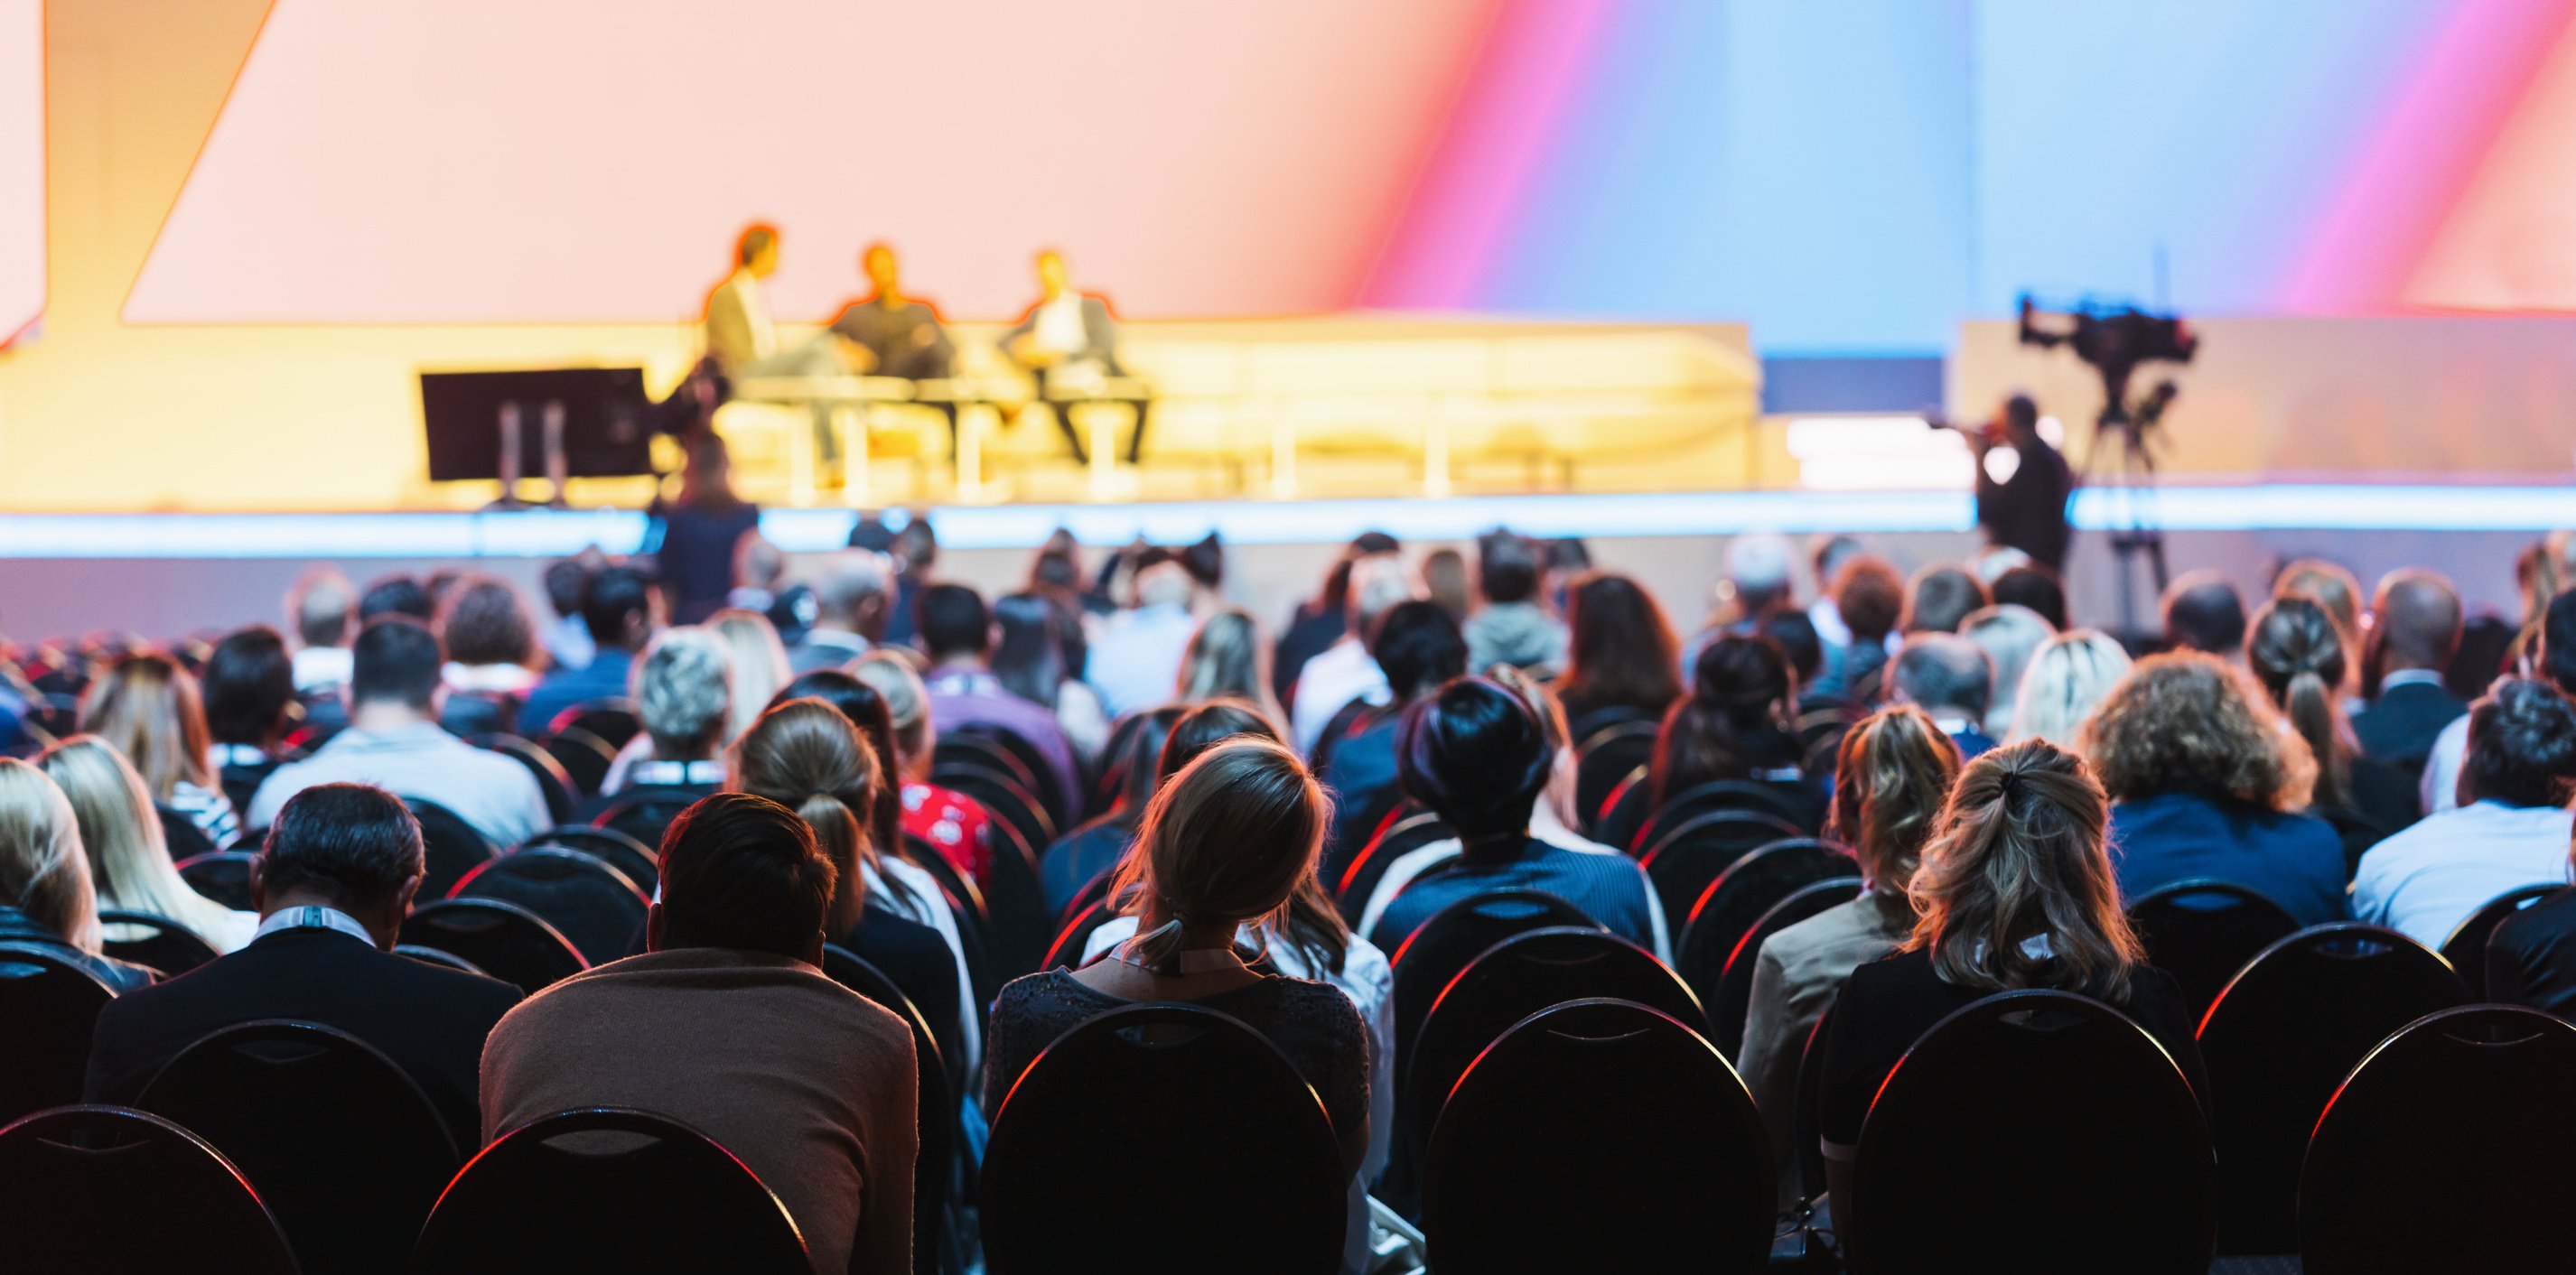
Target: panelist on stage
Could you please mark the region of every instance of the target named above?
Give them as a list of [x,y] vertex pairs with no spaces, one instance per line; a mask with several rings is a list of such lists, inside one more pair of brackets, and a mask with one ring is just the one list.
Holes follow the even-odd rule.
[[[936,307],[901,293],[898,258],[889,245],[881,242],[870,245],[861,256],[862,270],[872,289],[871,295],[845,306],[829,328],[849,343],[855,360],[870,374],[916,381],[948,379],[954,375],[955,349]],[[947,416],[953,449],[957,440],[957,409],[953,399],[936,403]]]
[[[756,223],[743,231],[736,244],[736,268],[708,295],[703,312],[705,350],[736,389],[744,378],[837,375],[849,370],[837,334],[827,331],[791,349],[781,349],[761,283],[779,267],[780,237],[776,227]],[[819,453],[827,461],[837,456],[838,446],[825,409],[817,405],[814,425]]]
[[[1077,292],[1069,287],[1066,263],[1061,253],[1048,249],[1035,259],[1042,297],[1002,339],[1003,352],[1035,376],[1040,398],[1047,399],[1078,461],[1088,462],[1086,445],[1070,420],[1070,408],[1087,402],[1114,401],[1104,390],[1106,378],[1126,376],[1116,357],[1116,327],[1104,297]],[[1129,463],[1135,463],[1141,451],[1149,405],[1144,399],[1130,399],[1136,410],[1135,430],[1125,453]]]

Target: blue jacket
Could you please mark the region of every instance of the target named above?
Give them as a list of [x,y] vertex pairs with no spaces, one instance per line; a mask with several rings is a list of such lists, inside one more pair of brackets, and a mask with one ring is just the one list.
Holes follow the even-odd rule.
[[2163,885],[2191,878],[2215,878],[2250,888],[2268,897],[2306,926],[2344,919],[2349,915],[2345,862],[2339,836],[2328,822],[2302,814],[2286,814],[2239,802],[2191,793],[2169,793],[2114,804],[2111,811],[2112,854],[2124,905]]

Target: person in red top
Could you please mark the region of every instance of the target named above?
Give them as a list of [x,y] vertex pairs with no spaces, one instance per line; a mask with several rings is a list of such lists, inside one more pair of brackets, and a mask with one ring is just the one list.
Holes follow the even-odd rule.
[[922,678],[901,655],[882,650],[871,653],[850,666],[850,672],[876,690],[886,703],[892,725],[897,768],[903,779],[900,791],[902,831],[931,845],[980,885],[987,879],[993,859],[992,815],[971,798],[927,781],[935,737],[930,712],[930,698]]

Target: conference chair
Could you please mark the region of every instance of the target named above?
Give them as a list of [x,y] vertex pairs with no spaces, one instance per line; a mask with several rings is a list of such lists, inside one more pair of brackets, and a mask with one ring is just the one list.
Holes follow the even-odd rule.
[[1412,1046],[1434,1001],[1477,957],[1510,937],[1533,930],[1557,927],[1603,928],[1576,906],[1556,896],[1535,890],[1501,890],[1466,898],[1441,909],[1410,934],[1393,943],[1377,942],[1389,954],[1396,1054],[1392,1075],[1400,1078],[1409,1074]]
[[185,1127],[224,1154],[265,1202],[288,1238],[306,1275],[397,1271],[435,1201],[461,1162],[454,1135],[415,1081],[381,1052],[345,1032],[311,1023],[263,1019],[223,1029],[182,1049],[145,1085],[134,1106]]
[[1632,853],[1631,843],[1652,810],[1651,766],[1640,764],[1617,780],[1596,810],[1589,812],[1586,836],[1600,844]]
[[2207,1268],[2214,1244],[2216,1165],[2207,1124],[2187,1079],[2159,1044],[2127,1016],[2091,998],[2052,990],[2024,990],[1987,997],[1944,1018],[1910,1049],[1877,1092],[1855,1147],[1848,1215],[1834,1217],[1853,1274],[1962,1270],[1989,1272],[2199,1272]]
[[827,977],[901,1018],[911,1031],[916,1055],[918,1135],[914,1188],[914,1267],[918,1275],[933,1275],[940,1270],[948,1194],[958,1136],[958,1098],[964,1078],[951,1063],[922,1011],[877,967],[840,946],[826,944],[821,969]]
[[630,785],[598,807],[590,823],[595,831],[613,833],[625,840],[646,848],[645,860],[648,866],[656,865],[654,853],[679,815],[714,790],[692,785]]
[[1061,929],[1038,964],[1041,971],[1059,968],[1076,969],[1085,964],[1084,956],[1093,933],[1120,915],[1104,896],[1085,904]]
[[1423,1221],[1432,1269],[1446,1275],[1544,1271],[1639,1271],[1750,1272],[1763,1268],[1771,1245],[1774,1184],[1767,1136],[1743,1083],[1703,1037],[1682,1021],[1633,1001],[1585,999],[1554,1006],[1523,1019],[1485,1049],[1457,1081],[1431,1134],[1425,1161]]
[[1799,888],[1767,909],[1733,948],[1723,964],[1708,1006],[1712,1042],[1730,1059],[1740,1057],[1749,1010],[1750,997],[1762,946],[1772,935],[1861,896],[1864,886],[1858,875],[1829,878]]
[[164,833],[166,849],[174,861],[212,852],[220,848],[187,814],[156,802],[153,809]]
[[0,1256],[9,1270],[93,1275],[169,1275],[174,1272],[221,1271],[228,1275],[298,1275],[297,1262],[276,1221],[238,1171],[204,1139],[161,1117],[114,1106],[69,1106],[37,1113],[0,1128],[0,1240]]
[[658,835],[649,842],[611,826],[594,826],[575,823],[553,827],[528,839],[521,848],[552,847],[578,851],[595,857],[620,873],[640,892],[650,898],[658,889]]
[[104,940],[102,954],[111,958],[146,966],[166,977],[176,976],[214,959],[219,953],[200,936],[173,920],[146,913],[105,909],[98,915]]
[[401,943],[438,949],[466,960],[489,976],[517,985],[528,995],[589,967],[581,952],[551,924],[519,904],[488,898],[441,899],[415,906],[403,922],[398,936]]
[[1349,1199],[1337,1137],[1315,1092],[1274,1045],[1238,1020],[1202,1006],[1145,1003],[1114,1009],[1076,1026],[1049,1045],[1010,1086],[994,1118],[979,1185],[985,1252],[992,1275],[1121,1269],[1135,1264],[1140,1245],[1185,1259],[1189,1268],[1259,1275],[1327,1275],[1339,1267]]
[[1455,838],[1455,832],[1433,812],[1398,810],[1393,822],[1377,832],[1353,858],[1335,883],[1335,897],[1346,924],[1356,924],[1383,880],[1389,867],[1403,856],[1434,843]]
[[592,966],[621,958],[644,926],[651,902],[624,875],[592,855],[571,849],[541,847],[518,850],[483,863],[460,880],[447,896],[452,899],[496,899],[520,905],[555,928]]
[[2231,981],[2209,1008],[2196,1034],[2211,1088],[2206,1098],[2221,1168],[2220,1251],[2232,1254],[2282,1254],[2297,1248],[2296,1191],[2308,1137],[2337,1087],[2371,1050],[2406,1023],[2470,1000],[2468,988],[2439,956],[2396,931],[2358,923],[2337,923],[2305,929],[2266,948]]
[[95,1020],[116,993],[107,983],[47,945],[0,941],[0,1041],[0,1121],[13,1120],[27,1113],[80,1100]]
[[393,950],[397,954],[440,967],[487,977],[484,971],[469,961],[452,953],[429,947],[412,944],[398,944]]
[[1586,999],[1615,999],[1644,1004],[1705,1035],[1705,1019],[1699,999],[1652,954],[1599,928],[1585,926],[1540,928],[1511,936],[1482,952],[1447,984],[1425,1015],[1411,1047],[1407,1072],[1398,1076],[1397,1123],[1420,1152],[1452,1088],[1479,1054],[1519,1021],[1555,1005]]
[[195,892],[225,907],[238,911],[251,909],[249,872],[256,855],[247,851],[224,851],[201,854],[177,860],[175,865],[182,878]]
[[550,732],[538,746],[562,768],[580,796],[597,796],[616,759],[618,748],[591,732],[577,728],[567,728]]
[[483,746],[478,737],[508,731],[517,720],[522,702],[519,696],[498,691],[460,691],[450,690],[441,706],[439,720],[441,727],[449,733]]
[[1009,826],[1030,846],[1042,846],[1053,843],[1058,828],[1040,800],[1013,776],[983,763],[953,761],[933,768],[931,782],[973,799],[992,815],[997,826]]
[[442,898],[469,872],[499,855],[499,848],[470,823],[436,803],[407,797],[402,799],[420,825],[424,849],[424,871],[419,895],[430,898]]
[[2438,1012],[2407,1025],[2369,1054],[2335,1093],[2308,1143],[2298,1191],[2300,1249],[2308,1275],[2407,1275],[2564,1269],[2570,1258],[2563,1210],[2576,1189],[2576,1162],[2566,1154],[2576,1135],[2576,1027],[2550,1014],[2518,1007],[2479,1005]]
[[1829,1001],[1803,1043],[1793,1099],[1792,1124],[1792,1148],[1801,1196],[1811,1203],[1828,1197],[1829,1180],[1821,1143],[1823,1064],[1835,1005]]
[[2560,893],[2569,887],[2555,883],[2527,885],[2506,892],[2480,906],[2445,939],[2439,950],[2475,996],[2487,996],[2487,948],[2494,931],[2513,914]]
[[548,735],[559,735],[572,730],[582,731],[604,742],[613,752],[621,749],[643,730],[640,712],[632,701],[622,697],[609,697],[577,703],[559,712],[547,725]]
[[1009,772],[1035,797],[1054,828],[1070,827],[1076,816],[1072,794],[1063,792],[1057,775],[1034,744],[1017,733],[993,723],[978,722],[942,732],[934,748],[934,770],[938,766],[938,747],[971,749],[986,757],[996,753],[1010,763]]
[[1129,712],[1114,723],[1103,749],[1099,773],[1093,778],[1085,798],[1084,821],[1104,815],[1116,807],[1124,793],[1131,768],[1140,764],[1150,766],[1157,764],[1158,757],[1138,757],[1138,746],[1149,713]]
[[1727,963],[1741,941],[1774,906],[1806,886],[1858,874],[1856,860],[1841,846],[1808,838],[1795,838],[1767,844],[1739,858],[1692,899],[1667,911],[1667,918],[1682,917],[1674,941],[1675,969],[1707,1004],[1717,996]]
[[1701,815],[1718,810],[1741,810],[1771,815],[1791,825],[1790,836],[1815,835],[1818,813],[1810,798],[1792,786],[1765,780],[1717,780],[1699,784],[1656,803],[1626,848],[1637,854],[1654,845],[1673,829]]
[[750,1169],[719,1144],[666,1117],[628,1109],[586,1108],[548,1115],[507,1133],[469,1161],[441,1194],[411,1255],[413,1275],[557,1275],[565,1271],[724,1271],[732,1275],[811,1275],[813,1267],[804,1242],[788,1211]]
[[1767,813],[1735,809],[1711,810],[1669,827],[1640,855],[1640,862],[1654,886],[1667,916],[1686,913],[1719,876],[1755,850],[1778,842],[1804,839],[1805,833],[1787,821]]
[[2300,928],[2296,919],[2272,900],[2248,887],[2212,878],[2196,878],[2167,884],[2131,902],[2126,912],[2151,964],[2174,975],[2195,1018],[2207,1009],[2226,985],[2255,956]]
[[989,916],[982,890],[936,847],[914,834],[903,834],[901,856],[930,875],[941,889],[958,931],[970,978],[980,1004],[990,1005],[998,996],[1000,984],[986,945]]
[[[559,825],[574,822],[578,814],[581,797],[573,778],[558,759],[533,742],[511,733],[503,725],[493,733],[469,734],[469,741],[481,748],[508,757],[526,769],[537,782],[547,804],[550,820]],[[516,718],[515,706],[508,715],[499,720],[505,723]]]
[[1649,766],[1660,727],[1656,719],[1644,716],[1609,717],[1637,710],[1598,710],[1572,728],[1577,756],[1575,800],[1577,815],[1587,825],[1599,820],[1613,792],[1630,773]]

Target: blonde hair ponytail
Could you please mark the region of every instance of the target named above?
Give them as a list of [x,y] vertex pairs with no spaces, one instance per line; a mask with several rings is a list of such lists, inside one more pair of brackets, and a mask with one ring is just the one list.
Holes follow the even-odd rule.
[[858,729],[827,700],[803,697],[768,710],[735,744],[732,754],[732,787],[788,806],[813,831],[818,847],[837,869],[837,885],[826,936],[839,941],[858,921],[867,890],[865,870],[879,850],[871,844],[867,816],[885,779],[883,766]]

